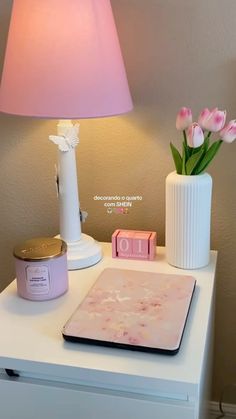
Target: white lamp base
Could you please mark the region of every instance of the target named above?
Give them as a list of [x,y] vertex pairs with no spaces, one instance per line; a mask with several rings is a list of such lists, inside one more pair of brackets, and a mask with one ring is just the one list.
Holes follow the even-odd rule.
[[[80,240],[73,242],[67,242],[67,250],[68,270],[73,270],[86,268],[95,264],[101,260],[102,256],[102,252],[100,244],[91,237],[85,234],[81,234]],[[60,235],[56,236],[60,238]]]

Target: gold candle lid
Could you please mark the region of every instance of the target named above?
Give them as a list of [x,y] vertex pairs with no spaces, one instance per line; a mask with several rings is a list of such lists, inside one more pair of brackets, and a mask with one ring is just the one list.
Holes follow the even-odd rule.
[[27,261],[37,261],[50,259],[55,258],[61,256],[66,253],[67,249],[67,244],[63,240],[56,238],[42,237],[40,238],[36,238],[28,240],[18,245],[14,248],[13,254],[16,258]]

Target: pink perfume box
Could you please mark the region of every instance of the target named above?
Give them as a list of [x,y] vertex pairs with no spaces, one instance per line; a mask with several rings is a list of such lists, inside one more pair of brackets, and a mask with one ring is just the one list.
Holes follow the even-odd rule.
[[126,258],[148,260],[153,260],[155,257],[156,247],[156,243],[157,237],[156,232],[146,231],[126,230],[116,229],[112,236],[112,257],[117,258]]

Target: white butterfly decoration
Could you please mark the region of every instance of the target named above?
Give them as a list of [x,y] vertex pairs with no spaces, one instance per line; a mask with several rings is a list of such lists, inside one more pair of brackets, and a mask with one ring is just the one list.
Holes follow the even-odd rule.
[[66,152],[73,148],[75,148],[79,142],[78,133],[79,135],[79,124],[76,124],[71,127],[70,127],[66,130],[64,135],[60,135],[54,136],[56,135],[50,135],[49,138],[53,143],[57,144],[60,150],[64,152]]

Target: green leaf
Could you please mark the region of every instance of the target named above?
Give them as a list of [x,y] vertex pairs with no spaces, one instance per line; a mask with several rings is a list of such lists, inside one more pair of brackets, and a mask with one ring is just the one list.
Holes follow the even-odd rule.
[[171,150],[177,173],[180,174],[182,173],[182,160],[181,156],[179,152],[171,142],[170,144]]
[[203,172],[215,156],[219,149],[223,141],[221,140],[217,140],[219,141],[215,141],[209,148],[205,154],[202,160],[197,168],[197,173],[195,174],[199,174]]
[[209,142],[210,140],[209,135],[205,138],[204,143],[204,147],[206,153],[207,151],[209,146]]
[[195,149],[188,146],[188,155],[187,153],[188,158],[191,157],[191,156],[194,152]]
[[197,154],[203,147],[203,145],[200,146],[195,148],[191,147],[188,147],[189,151],[188,152],[188,158],[195,154]]
[[186,144],[188,143],[183,142],[183,153],[185,150],[185,160],[189,160],[188,159],[191,155],[191,148]]
[[193,174],[193,172],[196,166],[197,166],[201,159],[204,153],[204,149],[201,148],[197,153],[192,154],[192,155],[188,160],[186,164],[186,174],[189,175]]
[[181,170],[182,175],[186,175],[186,161],[188,158],[188,150],[186,150],[187,148],[187,144],[186,146],[184,142],[183,144],[182,149],[183,150],[182,153],[182,172]]
[[195,148],[191,148],[192,152],[191,154],[195,154],[199,152],[203,147],[202,145],[200,146]]

